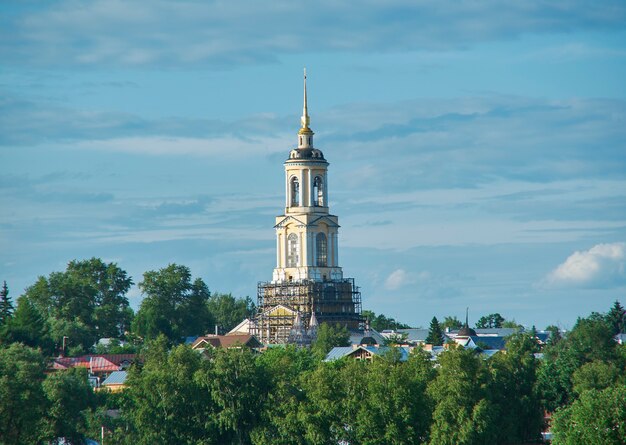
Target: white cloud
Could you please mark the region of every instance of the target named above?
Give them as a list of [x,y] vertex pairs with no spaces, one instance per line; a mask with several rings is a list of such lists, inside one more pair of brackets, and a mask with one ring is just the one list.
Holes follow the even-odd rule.
[[624,260],[626,253],[626,243],[622,242],[607,244],[599,244],[586,251],[576,251],[546,277],[545,284],[551,287],[581,287],[602,288],[626,284],[625,265]]
[[389,290],[395,290],[401,287],[414,281],[411,275],[404,270],[400,268],[395,270],[389,275],[385,281],[385,287]]

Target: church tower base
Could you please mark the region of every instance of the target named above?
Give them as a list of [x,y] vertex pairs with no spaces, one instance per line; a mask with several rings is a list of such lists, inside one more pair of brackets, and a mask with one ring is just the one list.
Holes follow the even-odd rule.
[[297,314],[303,321],[303,329],[310,330],[309,321],[313,313],[318,323],[338,324],[349,329],[363,329],[363,320],[361,316],[361,295],[352,278],[345,278],[340,280],[316,281],[311,280],[272,282],[259,282],[258,287],[257,315],[251,333],[260,341],[265,344],[282,344],[289,343],[289,336]]

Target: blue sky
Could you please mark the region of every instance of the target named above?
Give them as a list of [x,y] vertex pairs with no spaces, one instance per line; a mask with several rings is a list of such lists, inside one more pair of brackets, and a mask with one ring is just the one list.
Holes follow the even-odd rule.
[[[0,279],[7,281],[14,298],[41,275],[64,269],[69,260],[97,257],[120,264],[139,283],[142,273],[174,262],[186,265],[215,291],[255,297],[257,281],[270,280],[275,259],[273,217],[283,212],[283,161],[295,143],[301,108],[302,67],[308,68],[310,114],[317,145],[330,162],[330,205],[340,220],[340,261],[346,276],[354,277],[362,290],[364,307],[414,325],[426,326],[433,316],[462,315],[469,305],[471,319],[494,311],[526,325],[571,327],[578,316],[608,309],[617,298],[626,304],[626,6],[623,1],[391,1],[383,2],[125,1],[90,1],[2,2],[0,16]],[[136,308],[142,296],[135,286],[128,297]]]

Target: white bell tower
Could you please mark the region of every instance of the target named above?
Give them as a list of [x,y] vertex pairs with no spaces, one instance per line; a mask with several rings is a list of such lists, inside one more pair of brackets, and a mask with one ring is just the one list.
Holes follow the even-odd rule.
[[306,69],[304,75],[304,100],[301,127],[298,133],[298,147],[290,151],[289,157],[285,162],[285,213],[276,217],[277,264],[273,274],[273,283],[307,280],[316,281],[339,280],[343,279],[343,274],[338,262],[338,217],[329,213],[328,186],[328,164],[321,150],[313,147],[313,131],[309,128],[310,122],[307,100]]

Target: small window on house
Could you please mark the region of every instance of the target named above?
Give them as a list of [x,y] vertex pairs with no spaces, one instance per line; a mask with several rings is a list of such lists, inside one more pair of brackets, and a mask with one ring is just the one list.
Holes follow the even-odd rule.
[[299,206],[299,183],[297,178],[293,177],[291,180],[291,185],[290,189],[291,193],[291,206]]
[[316,237],[317,265],[319,267],[327,267],[327,239],[325,233],[318,233]]

